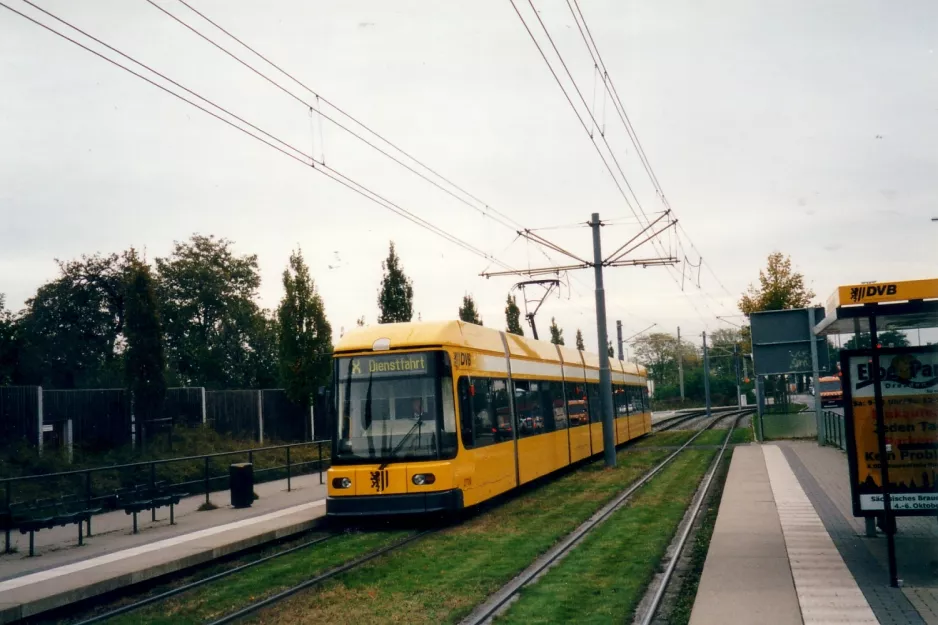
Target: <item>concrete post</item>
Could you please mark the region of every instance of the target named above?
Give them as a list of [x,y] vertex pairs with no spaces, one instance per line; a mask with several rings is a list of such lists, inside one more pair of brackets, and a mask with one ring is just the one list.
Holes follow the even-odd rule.
[[702,332],[703,346],[704,368],[704,384],[705,396],[706,414],[707,418],[711,418],[711,408],[710,385],[709,376],[710,378],[709,359],[707,341],[706,332]]
[[264,443],[264,427],[263,404],[263,390],[259,390],[257,397],[258,424],[259,438],[259,443],[262,444]]
[[206,391],[205,387],[201,387],[201,403],[202,423],[204,426],[207,422],[206,401]]
[[43,403],[43,390],[40,385],[37,389],[37,425],[38,429],[37,434],[38,436],[37,443],[38,452],[41,457],[43,450],[44,426]]
[[813,384],[815,391],[815,412],[818,443],[823,444],[827,442],[822,432],[822,411],[820,399],[819,380],[819,361],[815,331],[814,316],[814,308],[806,308],[807,314],[808,326],[811,351],[812,367]]
[[677,353],[679,380],[680,395],[682,402],[685,398],[682,351],[681,346],[681,340],[680,329],[678,326],[677,331],[677,344],[678,348]]
[[593,213],[590,223],[593,238],[595,290],[597,325],[600,366],[600,406],[602,418],[602,426],[605,463],[607,467],[616,467],[615,437],[613,415],[613,402],[609,358],[607,349],[608,343],[606,317],[605,295],[603,281],[603,261],[601,253],[601,241],[600,230],[601,224],[598,213]]

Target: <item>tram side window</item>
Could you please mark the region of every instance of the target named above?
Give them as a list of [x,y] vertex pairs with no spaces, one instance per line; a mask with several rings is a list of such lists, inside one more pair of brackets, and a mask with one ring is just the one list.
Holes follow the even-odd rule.
[[513,440],[513,429],[511,415],[510,403],[511,399],[509,393],[507,380],[503,379],[491,379],[491,414],[495,417],[495,422],[492,427],[492,431],[495,443]]
[[559,398],[559,403],[556,404],[563,413],[563,386],[561,382],[551,381],[543,381],[539,383],[542,409],[542,413],[544,417],[545,432],[552,432],[566,428],[566,422],[565,415],[561,414],[558,422],[558,416],[555,408],[555,399]]
[[628,404],[627,387],[620,385],[616,385],[614,388],[614,400],[616,408],[616,416],[626,416],[628,413]]
[[598,423],[602,421],[601,407],[599,393],[599,385],[594,383],[587,384],[589,397],[588,403],[589,405],[589,419],[591,423]]
[[560,382],[552,382],[549,388],[551,407],[556,430],[566,429],[568,426],[568,421],[566,409],[566,403],[564,393],[564,384]]
[[519,426],[519,437],[527,437],[537,435],[545,432],[545,424],[542,406],[540,386],[543,382],[523,380],[514,381],[516,414]]
[[642,412],[639,388],[635,386],[627,386],[627,392],[630,414],[636,414]]
[[641,386],[641,395],[643,406],[643,412],[651,412],[651,407],[648,392],[647,386]]
[[459,396],[461,433],[464,447],[470,449],[489,445],[495,443],[495,435],[493,431],[495,425],[491,405],[491,392],[492,380],[479,377],[474,378],[462,377],[458,381],[457,391]]
[[569,424],[571,428],[588,424],[589,418],[587,408],[585,384],[576,382],[566,384],[566,399]]

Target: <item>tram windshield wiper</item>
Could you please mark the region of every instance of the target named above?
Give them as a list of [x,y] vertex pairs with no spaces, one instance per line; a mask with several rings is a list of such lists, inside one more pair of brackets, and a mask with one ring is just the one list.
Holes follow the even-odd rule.
[[390,454],[391,458],[380,465],[378,471],[382,470],[388,466],[392,460],[403,447],[414,432],[418,430],[423,423],[423,419],[422,415],[418,415],[415,419],[414,425],[409,429],[407,433],[403,435],[397,445]]

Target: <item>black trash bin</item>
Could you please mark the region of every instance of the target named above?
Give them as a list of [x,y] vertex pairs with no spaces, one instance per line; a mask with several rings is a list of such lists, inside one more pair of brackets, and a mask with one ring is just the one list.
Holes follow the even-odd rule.
[[252,505],[254,497],[254,489],[253,466],[251,463],[236,463],[230,465],[229,470],[231,505],[236,508],[246,508]]

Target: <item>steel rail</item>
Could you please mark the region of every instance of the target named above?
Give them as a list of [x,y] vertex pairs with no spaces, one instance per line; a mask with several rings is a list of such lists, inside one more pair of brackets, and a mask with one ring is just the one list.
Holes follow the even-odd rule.
[[318,538],[280,552],[274,553],[256,560],[233,568],[142,600],[90,618],[72,625],[89,625],[131,612],[148,605],[158,602],[218,580],[271,560],[327,541],[338,536],[337,534]]
[[[631,498],[633,494],[660,472],[710,427],[708,426],[695,434],[679,448],[650,470],[553,547],[531,565],[493,595],[491,599],[481,605],[460,623],[463,625],[480,625],[487,622],[505,606],[526,586],[572,551],[591,531],[597,527]],[[722,415],[712,420],[711,426],[726,416]]]
[[[736,426],[741,418],[751,410],[741,410],[735,416],[733,426],[729,428],[723,443],[699,491],[695,502],[692,508],[690,518],[680,536],[678,543],[647,610],[641,621],[641,625],[650,625],[656,614],[684,548],[714,478],[718,470],[726,449],[731,439]],[[714,420],[714,424],[727,418],[735,415],[725,415]]]
[[252,614],[259,610],[277,603],[301,591],[323,582],[362,565],[380,556],[400,548],[412,542],[435,532],[439,529],[431,529],[419,533],[329,570],[312,578],[269,597],[260,601],[251,604],[237,611],[210,622],[210,625],[220,625],[235,622]]

